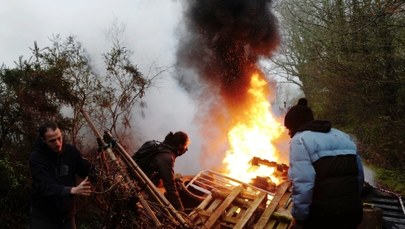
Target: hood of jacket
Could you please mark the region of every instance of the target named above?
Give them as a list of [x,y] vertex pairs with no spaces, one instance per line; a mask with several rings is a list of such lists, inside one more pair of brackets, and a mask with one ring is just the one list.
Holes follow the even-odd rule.
[[320,132],[327,133],[331,130],[332,126],[331,122],[326,120],[313,120],[300,127],[297,132],[308,131]]
[[172,146],[169,145],[162,142],[159,146],[159,150],[162,152],[173,153],[175,156],[176,158],[178,155],[178,151],[176,147]]

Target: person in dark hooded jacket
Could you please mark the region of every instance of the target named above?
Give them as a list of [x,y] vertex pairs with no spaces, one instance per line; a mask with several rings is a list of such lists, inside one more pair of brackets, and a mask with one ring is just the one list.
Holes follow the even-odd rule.
[[167,198],[174,208],[178,210],[184,210],[184,208],[177,189],[175,178],[174,167],[175,161],[177,157],[182,155],[188,150],[188,146],[190,142],[188,135],[181,131],[179,131],[174,133],[170,132],[167,134],[163,142],[158,146],[159,152],[152,159],[148,167],[144,171],[155,185],[158,186],[161,180],[165,189]]
[[286,114],[284,123],[289,132],[291,138],[290,147],[290,165],[288,175],[293,184],[292,193],[293,206],[292,210],[292,214],[295,220],[295,228],[332,228],[347,229],[356,228],[361,223],[362,217],[362,209],[361,192],[364,180],[364,173],[360,157],[357,152],[357,147],[349,135],[337,129],[333,128],[330,121],[322,120],[314,120],[313,111],[308,107],[306,98],[301,98],[297,105],[293,106]]
[[[78,195],[87,196],[91,195],[91,187],[87,177],[90,169],[90,163],[82,157],[80,151],[74,146],[63,142],[62,134],[56,123],[52,122],[45,122],[39,129],[39,134],[29,159],[29,165],[32,179],[31,202],[31,219],[30,228],[37,229],[76,228],[75,221],[75,201],[74,197]],[[75,185],[76,175],[84,179],[79,185]]]

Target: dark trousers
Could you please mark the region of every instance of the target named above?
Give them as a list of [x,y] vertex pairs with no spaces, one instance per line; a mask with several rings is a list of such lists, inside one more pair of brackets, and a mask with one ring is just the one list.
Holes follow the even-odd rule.
[[313,218],[312,220],[308,220],[304,223],[302,228],[307,229],[356,229],[359,224],[359,219],[348,216],[345,218],[341,218],[339,219],[335,217],[329,217],[331,218],[326,217],[320,218]]
[[39,212],[31,208],[31,216],[30,229],[76,229],[76,224],[75,217],[68,218],[63,220],[57,220],[51,219]]
[[72,217],[61,220],[62,219],[56,219],[47,215],[47,214],[43,213],[32,207],[31,206],[30,212],[31,218],[30,225],[30,229],[76,229],[75,217],[74,216]]
[[75,219],[73,216],[72,218],[57,222],[53,221],[45,220],[40,218],[32,217],[31,216],[30,229],[76,229]]

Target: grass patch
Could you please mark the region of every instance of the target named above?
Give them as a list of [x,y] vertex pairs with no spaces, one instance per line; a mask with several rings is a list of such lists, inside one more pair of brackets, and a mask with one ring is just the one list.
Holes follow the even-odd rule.
[[375,173],[375,179],[378,186],[379,187],[401,195],[401,196],[405,196],[405,174],[403,169],[390,169],[378,168],[374,166],[370,166]]

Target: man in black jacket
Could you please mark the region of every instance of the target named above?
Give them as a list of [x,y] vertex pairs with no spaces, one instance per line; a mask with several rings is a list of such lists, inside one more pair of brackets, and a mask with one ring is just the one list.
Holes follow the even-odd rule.
[[[77,195],[88,196],[91,194],[91,187],[87,177],[90,168],[90,164],[87,160],[83,159],[79,150],[74,145],[63,143],[62,133],[55,122],[45,122],[39,129],[39,135],[35,143],[33,151],[30,156],[29,163],[32,180],[31,207],[31,223],[30,227],[34,229],[59,228],[76,228],[75,221],[75,201],[74,197]],[[80,184],[76,186],[76,175],[84,179]]]

